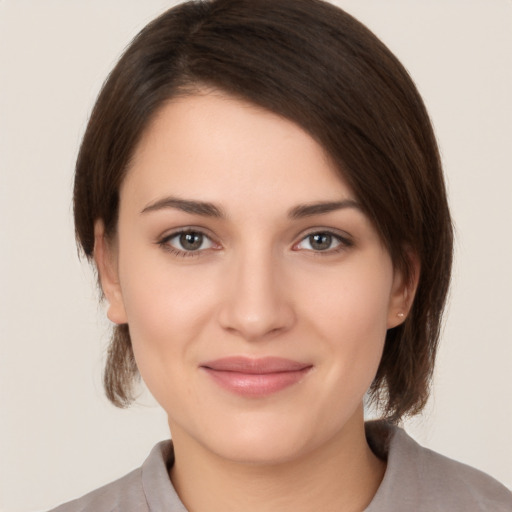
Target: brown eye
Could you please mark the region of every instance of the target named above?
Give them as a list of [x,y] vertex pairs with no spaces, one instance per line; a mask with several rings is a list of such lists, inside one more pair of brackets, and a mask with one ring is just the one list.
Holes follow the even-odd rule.
[[319,253],[332,254],[351,247],[353,243],[349,237],[346,237],[340,234],[327,231],[319,231],[308,234],[294,247],[299,250],[303,250],[314,253]]
[[184,256],[190,256],[196,254],[201,254],[203,250],[206,250],[214,248],[215,244],[207,235],[199,231],[188,230],[182,231],[167,236],[158,242],[163,248],[177,255]]
[[195,251],[201,248],[204,238],[203,234],[196,232],[186,232],[188,233],[183,233],[179,235],[179,242],[181,246],[184,250],[191,251]]
[[309,238],[309,243],[312,249],[320,251],[326,250],[331,248],[331,246],[333,239],[332,235],[325,233],[317,233],[315,234],[309,235],[308,240]]

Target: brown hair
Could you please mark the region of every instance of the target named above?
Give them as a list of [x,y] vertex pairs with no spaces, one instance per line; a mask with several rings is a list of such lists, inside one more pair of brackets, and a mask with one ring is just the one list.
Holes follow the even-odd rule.
[[[146,26],[132,42],[104,84],[90,118],[77,161],[74,194],[74,209],[77,240],[87,257],[92,258],[94,246],[94,221],[102,218],[108,236],[115,234],[120,187],[132,154],[146,126],[165,101],[180,94],[190,94],[202,86],[213,87],[263,107],[296,122],[323,146],[361,203],[389,251],[395,266],[411,278],[410,253],[417,255],[422,270],[413,306],[405,322],[387,332],[383,356],[370,392],[388,418],[398,420],[402,415],[418,413],[427,401],[451,269],[453,234],[438,150],[429,117],[414,84],[399,61],[366,27],[337,7],[320,0],[213,0],[187,2],[172,8]],[[108,398],[118,406],[128,405],[132,399],[132,383],[138,374],[127,325],[115,327],[105,370],[105,387]]]

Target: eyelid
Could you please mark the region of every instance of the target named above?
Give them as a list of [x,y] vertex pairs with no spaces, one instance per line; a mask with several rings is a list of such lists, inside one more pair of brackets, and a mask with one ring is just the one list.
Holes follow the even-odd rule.
[[[204,253],[212,249],[214,250],[218,250],[220,246],[213,236],[208,232],[210,231],[200,227],[192,226],[186,226],[184,227],[177,228],[158,237],[156,244],[160,246],[165,250],[177,256],[188,257],[200,256]],[[207,248],[194,250],[182,250],[175,247],[168,242],[173,239],[185,233],[196,233],[201,235],[210,241],[211,246]]]
[[[323,228],[319,227],[309,229],[307,232],[302,234],[298,242],[294,243],[293,248],[295,250],[303,250],[311,253],[315,255],[331,255],[347,249],[354,245],[353,237],[347,232],[331,228]],[[297,246],[311,236],[316,234],[320,234],[329,235],[336,239],[339,243],[338,245],[331,249],[322,250],[306,249],[299,249]]]
[[[186,257],[200,256],[211,250],[219,250],[221,247],[212,234],[205,228],[194,226],[184,226],[165,233],[157,238],[156,244],[160,246],[165,250],[175,255]],[[348,233],[341,230],[330,228],[315,227],[309,229],[300,235],[300,239],[293,244],[292,250],[299,251],[305,251],[314,255],[331,255],[346,250],[354,245],[353,237]],[[189,250],[181,250],[169,244],[169,241],[178,236],[187,233],[196,233],[200,234],[211,242],[211,246],[205,249]],[[339,242],[334,248],[322,250],[308,249],[302,249],[297,246],[309,237],[316,234],[322,234],[331,236]]]

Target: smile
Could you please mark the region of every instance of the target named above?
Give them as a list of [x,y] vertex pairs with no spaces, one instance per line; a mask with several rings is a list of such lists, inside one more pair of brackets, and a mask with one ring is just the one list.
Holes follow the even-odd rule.
[[299,382],[311,370],[312,365],[282,358],[270,357],[255,359],[244,357],[229,357],[204,363],[199,367],[204,371],[221,387],[231,392],[242,396],[253,397],[261,397],[275,393]]

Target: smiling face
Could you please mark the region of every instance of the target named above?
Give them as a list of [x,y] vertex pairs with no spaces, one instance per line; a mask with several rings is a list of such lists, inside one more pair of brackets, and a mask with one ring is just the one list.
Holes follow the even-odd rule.
[[274,114],[216,92],[176,99],[163,107],[142,138],[120,192],[120,206],[117,238],[109,250],[102,238],[101,223],[97,223],[96,257],[109,307],[109,318],[116,323],[128,323],[138,368],[149,389],[167,412],[174,441],[193,444],[227,459],[246,462],[283,461],[309,453],[347,435],[347,430],[362,427],[362,400],[378,369],[387,329],[402,321],[397,314],[404,308],[404,285],[372,224],[359,207],[357,199],[336,172],[319,145],[297,125]]

